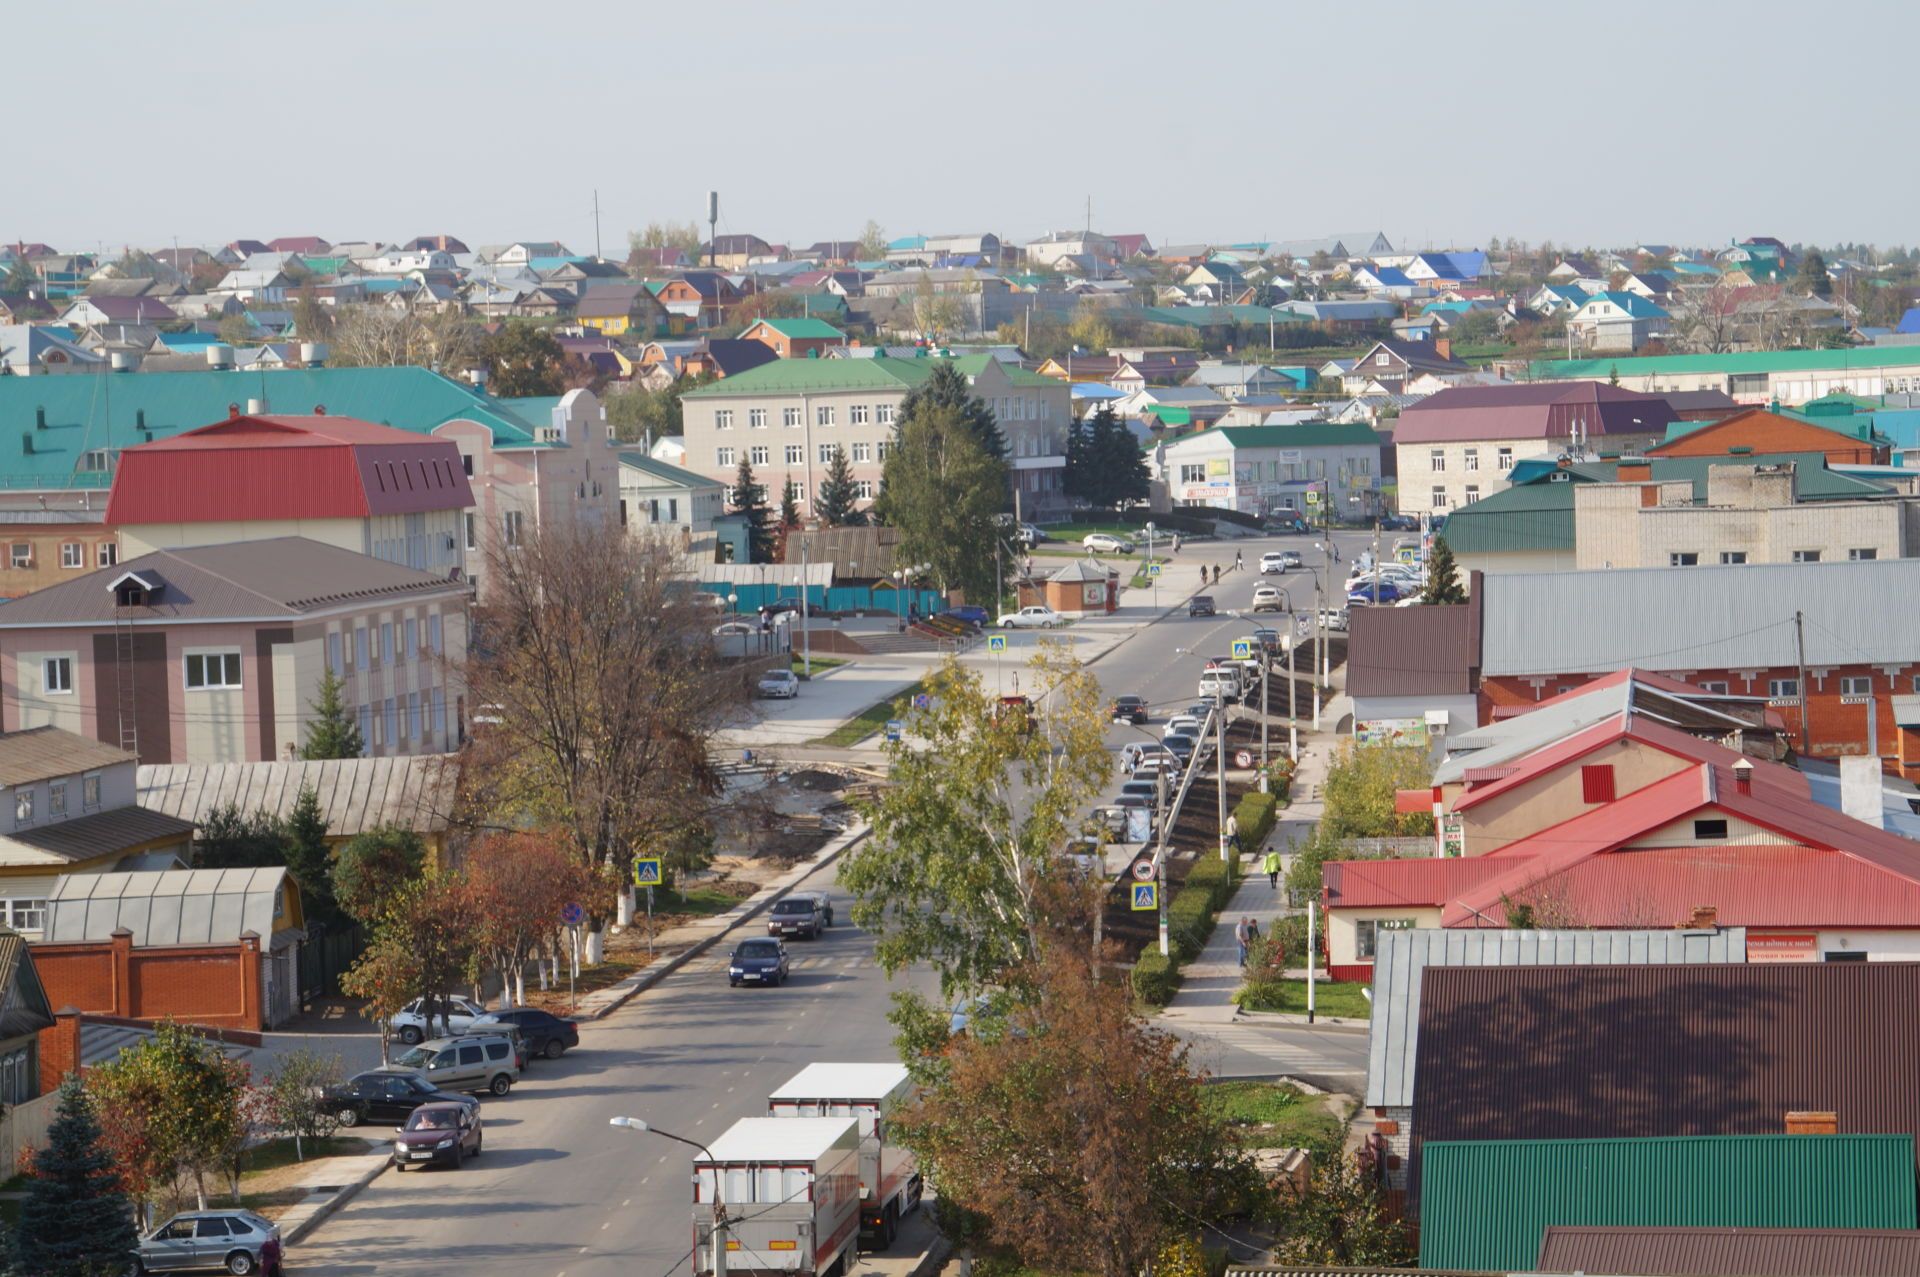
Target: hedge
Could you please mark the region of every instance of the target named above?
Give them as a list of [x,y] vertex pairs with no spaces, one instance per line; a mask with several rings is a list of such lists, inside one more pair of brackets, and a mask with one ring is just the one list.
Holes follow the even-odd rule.
[[1238,862],[1203,853],[1190,869],[1184,884],[1172,897],[1169,907],[1170,946],[1178,963],[1190,962],[1203,950],[1216,924],[1219,912],[1229,904],[1237,884]]
[[1277,818],[1277,801],[1274,795],[1255,791],[1247,792],[1237,805],[1234,812],[1242,848],[1250,852],[1258,852],[1272,830]]
[[1180,982],[1178,971],[1172,961],[1158,952],[1157,947],[1143,951],[1133,967],[1131,979],[1135,996],[1144,1004],[1156,1007],[1165,1006],[1177,990]]

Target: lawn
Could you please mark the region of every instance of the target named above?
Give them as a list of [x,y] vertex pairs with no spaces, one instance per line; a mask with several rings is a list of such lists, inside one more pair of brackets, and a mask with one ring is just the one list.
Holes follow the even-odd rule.
[[1166,580],[1168,575],[1165,565],[1169,564],[1171,560],[1164,558],[1157,557],[1151,560],[1144,560],[1137,566],[1128,588],[1135,589],[1146,589],[1153,583],[1147,572],[1147,566],[1149,562],[1156,562],[1163,565],[1162,579]]
[[904,717],[912,706],[913,698],[925,690],[924,681],[917,681],[893,697],[870,706],[847,720],[827,735],[808,743],[850,748],[883,729],[889,720]]
[[[1235,1000],[1243,1007],[1252,1010],[1305,1014],[1307,1009],[1305,980],[1292,979],[1265,984],[1256,989],[1244,986],[1235,993]],[[1317,1015],[1369,1020],[1372,1006],[1364,991],[1366,986],[1356,982],[1318,981],[1316,985],[1315,1011]]]
[[1203,1092],[1211,1106],[1228,1122],[1243,1145],[1250,1147],[1297,1147],[1330,1143],[1339,1139],[1344,1124],[1327,1109],[1323,1097],[1309,1095],[1287,1084],[1252,1081],[1238,1081],[1210,1084]]
[[[713,916],[724,913],[741,903],[745,897],[727,892],[716,886],[694,887],[684,894],[675,889],[660,887],[654,889],[653,912],[657,918],[669,915],[701,917]],[[636,921],[642,925],[645,914],[645,898],[643,894],[636,902]]]
[[[813,672],[818,673],[848,664],[847,659],[814,654],[811,659]],[[797,652],[792,655],[791,669],[798,676],[803,678],[807,677],[805,670],[806,663],[801,652]]]
[[[247,1177],[297,1164],[295,1141],[289,1137],[275,1139],[249,1149],[246,1154],[241,1184],[243,1194],[248,1190]],[[359,1138],[332,1137],[327,1139],[303,1141],[304,1160],[309,1162],[324,1157],[361,1154],[369,1151],[367,1141]]]

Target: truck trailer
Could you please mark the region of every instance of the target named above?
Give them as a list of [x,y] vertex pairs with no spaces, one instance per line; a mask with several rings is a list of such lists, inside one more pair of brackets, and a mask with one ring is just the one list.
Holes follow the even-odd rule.
[[860,1126],[852,1117],[742,1118],[707,1147],[710,1154],[694,1158],[694,1206],[695,1274],[714,1273],[712,1236],[717,1195],[727,1221],[726,1273],[808,1274],[812,1277],[840,1277],[851,1265],[856,1252],[860,1214]]
[[870,1249],[884,1251],[891,1246],[902,1218],[920,1204],[924,1185],[911,1152],[888,1142],[888,1125],[896,1110],[910,1099],[913,1089],[905,1067],[897,1063],[814,1063],[773,1091],[769,1098],[769,1114],[780,1119],[853,1117],[859,1126],[860,1241]]

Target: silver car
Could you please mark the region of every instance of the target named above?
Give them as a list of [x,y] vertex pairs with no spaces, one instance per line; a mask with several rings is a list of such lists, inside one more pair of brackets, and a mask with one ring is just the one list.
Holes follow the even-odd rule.
[[277,1225],[251,1211],[234,1208],[180,1213],[138,1243],[131,1268],[134,1274],[169,1272],[224,1272],[237,1275],[264,1274],[273,1277],[282,1271],[282,1241]]
[[433,1087],[450,1092],[488,1092],[497,1097],[506,1096],[520,1075],[514,1040],[502,1034],[489,1033],[430,1040],[413,1047],[394,1061],[396,1067],[418,1071]]

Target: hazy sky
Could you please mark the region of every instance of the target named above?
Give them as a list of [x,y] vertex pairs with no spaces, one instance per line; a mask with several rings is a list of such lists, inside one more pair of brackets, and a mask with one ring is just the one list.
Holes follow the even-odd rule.
[[1489,235],[1609,246],[1641,241],[1704,245],[1762,233],[1789,241],[1915,243],[1918,177],[1901,129],[1911,112],[1906,66],[1920,32],[1920,0],[1579,2],[1575,0],[1160,3],[971,0],[953,5],[628,0],[621,4],[326,0],[309,5],[109,2],[20,5],[5,19],[11,128],[0,161],[0,235],[80,249],[315,234],[337,241],[449,232],[473,244],[551,237],[590,253],[598,188],[604,252],[621,256],[626,232],[656,218],[698,219],[707,188],[721,191],[722,229],[795,244],[856,235],[869,217],[893,235],[991,230],[1011,239],[1083,224],[1091,195],[1095,227],[1175,242],[1289,238],[1379,228],[1399,245],[1482,245]]

